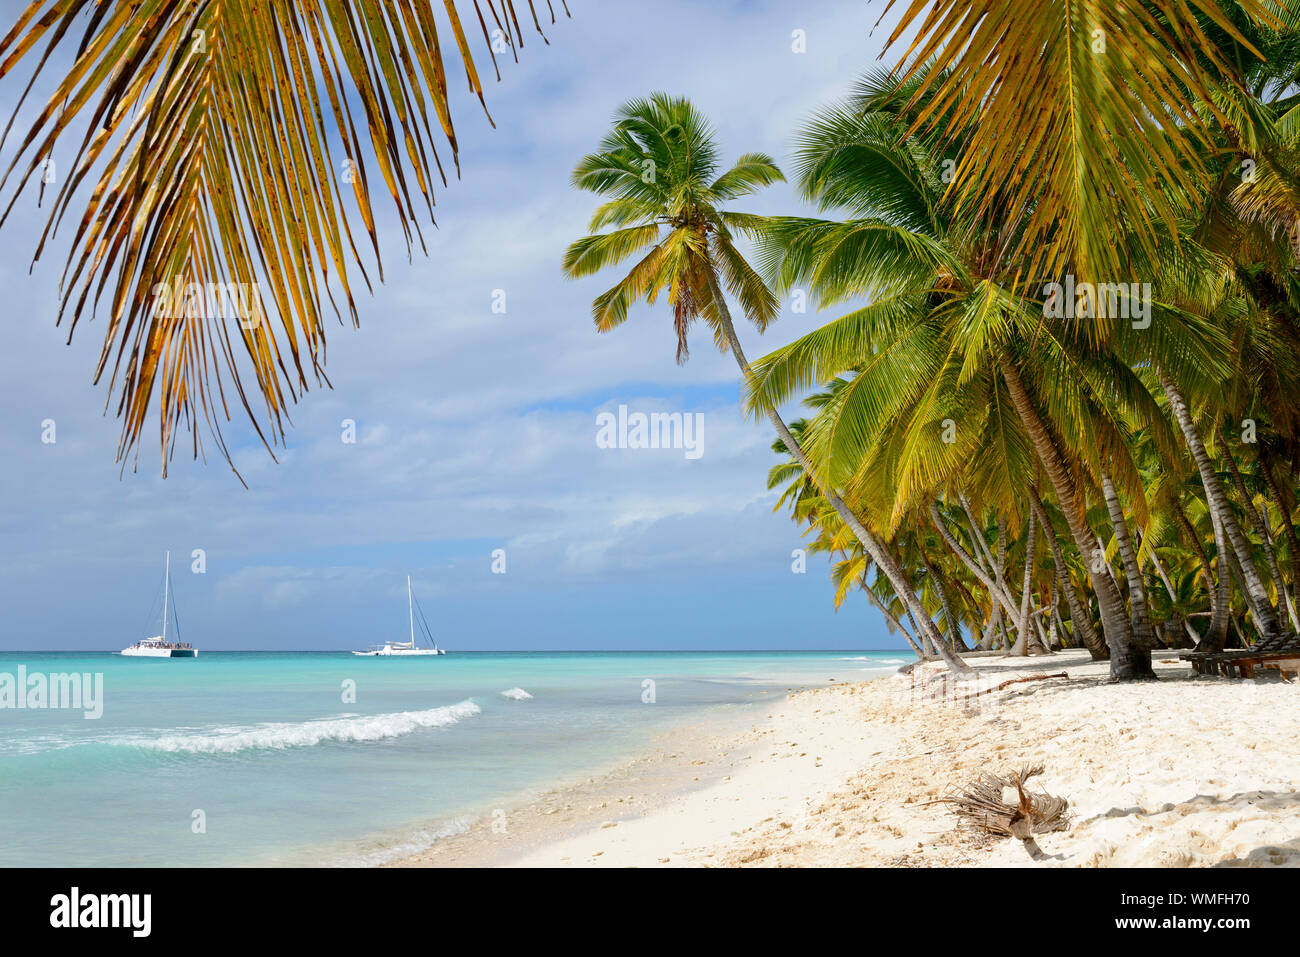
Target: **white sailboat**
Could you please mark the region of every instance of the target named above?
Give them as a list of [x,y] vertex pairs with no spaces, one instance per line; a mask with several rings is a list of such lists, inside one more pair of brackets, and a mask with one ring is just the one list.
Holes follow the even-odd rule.
[[151,638],[141,640],[122,650],[121,654],[125,656],[157,658],[196,658],[199,652],[190,643],[169,640],[167,635],[168,613],[171,606],[170,595],[170,553],[167,552],[165,569],[164,590],[162,613],[162,634]]
[[414,624],[415,601],[413,595],[410,576],[408,574],[408,612],[410,628],[410,639],[406,642],[389,640],[380,645],[375,645],[363,651],[352,651],[355,656],[427,656],[446,655],[445,651],[439,648],[421,611],[422,636],[428,642],[426,647],[417,646]]

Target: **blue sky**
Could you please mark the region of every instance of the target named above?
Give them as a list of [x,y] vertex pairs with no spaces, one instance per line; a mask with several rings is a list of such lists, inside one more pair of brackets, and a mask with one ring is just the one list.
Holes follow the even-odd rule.
[[[727,161],[746,151],[767,151],[787,166],[791,132],[810,111],[843,95],[860,72],[875,66],[889,28],[873,27],[885,4],[851,0],[717,2],[568,0],[574,17],[548,28],[549,47],[528,36],[524,52],[487,91],[495,132],[467,95],[453,101],[462,148],[462,179],[437,193],[438,230],[424,230],[430,253],[407,262],[399,231],[380,217],[387,283],[359,302],[362,328],[329,327],[328,373],[335,388],[311,391],[294,409],[286,447],[274,464],[238,420],[224,429],[249,488],[243,489],[220,459],[197,465],[180,453],[165,481],[147,439],[135,475],[113,463],[120,428],[92,380],[103,322],[82,323],[70,346],[54,323],[65,244],[60,240],[27,275],[42,215],[30,190],[0,234],[0,275],[9,309],[0,366],[0,592],[2,649],[116,649],[152,632],[148,614],[170,548],[183,635],[207,649],[349,648],[401,635],[406,628],[405,577],[409,572],[442,644],[452,649],[894,648],[902,645],[859,597],[834,612],[826,560],[814,557],[802,576],[790,570],[800,535],[765,488],[772,430],[740,416],[735,363],[697,333],[688,365],[676,366],[671,316],[665,307],[641,308],[613,334],[594,333],[589,302],[617,277],[566,282],[558,265],[564,247],[583,232],[595,200],[568,188],[571,165],[597,142],[620,102],[656,89],[688,95],[715,122]],[[596,415],[622,405],[634,411],[704,413],[703,455],[688,460],[680,449],[598,449]],[[740,329],[750,356],[762,355],[829,317],[787,311],[766,336]],[[754,212],[801,212],[790,189],[782,185],[745,204]],[[11,109],[20,72],[0,86],[0,108]],[[506,574],[492,573],[492,550],[505,549]],[[357,422],[356,444],[340,440],[344,419]],[[189,571],[194,548],[205,551],[206,573]],[[40,442],[45,419],[57,422],[57,442]],[[496,288],[508,294],[504,316],[490,309]],[[791,52],[794,30],[806,31],[807,53]]]

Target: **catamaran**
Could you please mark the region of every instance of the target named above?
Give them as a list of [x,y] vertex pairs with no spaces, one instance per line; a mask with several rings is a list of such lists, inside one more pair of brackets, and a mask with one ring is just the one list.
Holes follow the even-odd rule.
[[414,623],[414,613],[419,603],[414,599],[410,576],[408,576],[408,612],[410,627],[410,639],[406,642],[402,642],[390,640],[362,651],[353,651],[353,655],[364,656],[434,656],[447,654],[437,645],[421,609],[421,636],[426,642],[426,646],[422,647],[417,644]]
[[[162,616],[162,634],[151,638],[141,640],[122,650],[121,654],[125,656],[159,658],[196,658],[199,652],[188,642],[169,640],[167,633],[169,610],[175,611],[174,603],[170,600],[170,553],[167,552],[165,570]],[[179,622],[177,617],[176,630],[179,637]]]

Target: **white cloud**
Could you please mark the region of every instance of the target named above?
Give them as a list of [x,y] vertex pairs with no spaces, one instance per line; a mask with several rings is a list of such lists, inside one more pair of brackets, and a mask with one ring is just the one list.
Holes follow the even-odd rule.
[[[331,390],[313,389],[292,412],[293,423],[275,466],[240,418],[224,427],[250,491],[243,491],[211,448],[206,469],[186,463],[183,440],[170,480],[158,479],[157,453],[146,434],[138,472],[118,479],[116,420],[103,414],[104,388],[89,384],[105,323],[83,321],[69,349],[53,323],[61,249],[52,249],[30,279],[25,268],[42,215],[27,196],[0,235],[0,276],[11,312],[0,367],[0,450],[0,562],[7,615],[14,626],[58,644],[61,626],[45,609],[49,594],[95,594],[109,617],[125,618],[147,588],[163,548],[208,550],[211,578],[182,583],[196,601],[209,589],[212,632],[246,607],[325,618],[324,627],[383,602],[408,567],[447,600],[514,600],[529,588],[590,587],[634,573],[646,583],[717,578],[717,615],[750,597],[724,586],[728,576],[762,575],[787,563],[800,530],[769,509],[770,426],[741,417],[734,360],[716,353],[706,329],[696,329],[690,364],[675,366],[672,320],[666,308],[638,309],[624,326],[603,337],[592,329],[589,301],[616,277],[566,282],[558,266],[564,245],[581,235],[596,200],[568,188],[568,173],[578,156],[592,149],[621,100],[660,87],[690,95],[714,119],[727,157],[757,148],[785,160],[790,130],[810,109],[843,92],[880,47],[865,34],[878,13],[859,2],[688,3],[598,4],[570,0],[575,17],[548,28],[551,46],[529,43],[520,65],[502,65],[504,82],[488,89],[496,132],[463,99],[456,104],[465,176],[438,192],[438,230],[424,229],[430,253],[407,264],[399,232],[380,215],[387,284],[358,299],[363,325],[328,328]],[[693,461],[674,450],[600,450],[595,445],[595,412],[621,405],[706,413],[705,455]],[[818,316],[786,316],[762,341],[751,329],[740,332],[752,356],[760,355],[814,326]],[[750,205],[760,211],[798,208],[786,185]],[[488,551],[499,544],[510,552],[510,574],[491,577]],[[789,53],[789,34],[796,27],[808,30],[809,54]],[[58,419],[58,444],[40,444],[39,422]],[[341,420],[357,421],[357,444],[340,441]],[[490,311],[495,289],[507,291],[507,314]],[[817,605],[831,621],[829,585]]]

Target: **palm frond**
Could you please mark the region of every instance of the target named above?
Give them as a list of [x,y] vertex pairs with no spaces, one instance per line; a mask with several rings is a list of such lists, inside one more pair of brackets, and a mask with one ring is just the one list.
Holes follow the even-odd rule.
[[[1008,220],[1026,222],[1021,240],[1006,253],[1011,261],[1024,260],[1026,276],[1057,275],[1069,268],[1090,281],[1124,281],[1132,271],[1112,238],[1123,229],[1132,229],[1143,248],[1154,248],[1159,225],[1175,236],[1179,211],[1207,184],[1207,172],[1197,156],[1210,142],[1214,118],[1202,110],[1214,84],[1240,84],[1240,73],[1202,28],[1201,17],[1256,58],[1260,55],[1213,0],[1191,0],[1178,4],[1115,3],[1111,0],[935,0],[908,1],[889,40],[891,47],[916,28],[896,72],[905,83],[922,76],[912,99],[928,98],[912,128],[933,130],[963,149],[947,197],[966,216],[980,217],[1001,205]],[[1277,23],[1262,0],[1238,0],[1236,6],[1255,20]]]
[[[132,456],[151,413],[158,417],[164,476],[181,426],[190,427],[196,457],[201,453],[200,418],[228,461],[220,424],[230,421],[232,404],[241,404],[268,449],[283,438],[288,404],[324,377],[326,312],[359,323],[354,278],[372,285],[353,232],[357,224],[368,234],[377,278],[384,279],[373,204],[387,192],[408,248],[423,244],[420,209],[432,220],[434,181],[447,182],[437,140],[442,139],[460,170],[446,71],[447,43],[454,44],[469,90],[482,101],[482,86],[456,0],[444,0],[442,27],[429,0],[310,0],[252,3],[235,0],[32,0],[0,45],[0,78],[7,76],[45,39],[28,91],[61,47],[78,42],[74,61],[23,138],[2,183],[13,187],[6,218],[25,187],[49,159],[64,170],[35,258],[70,212],[77,221],[63,278],[60,321],[69,316],[69,334],[103,302],[108,316],[95,382],[108,370],[122,424],[119,460]],[[514,0],[486,0],[472,5],[494,64],[493,39],[514,51],[525,43]],[[79,218],[73,206],[84,184],[90,195]],[[527,1],[535,28],[542,31],[532,0]]]

